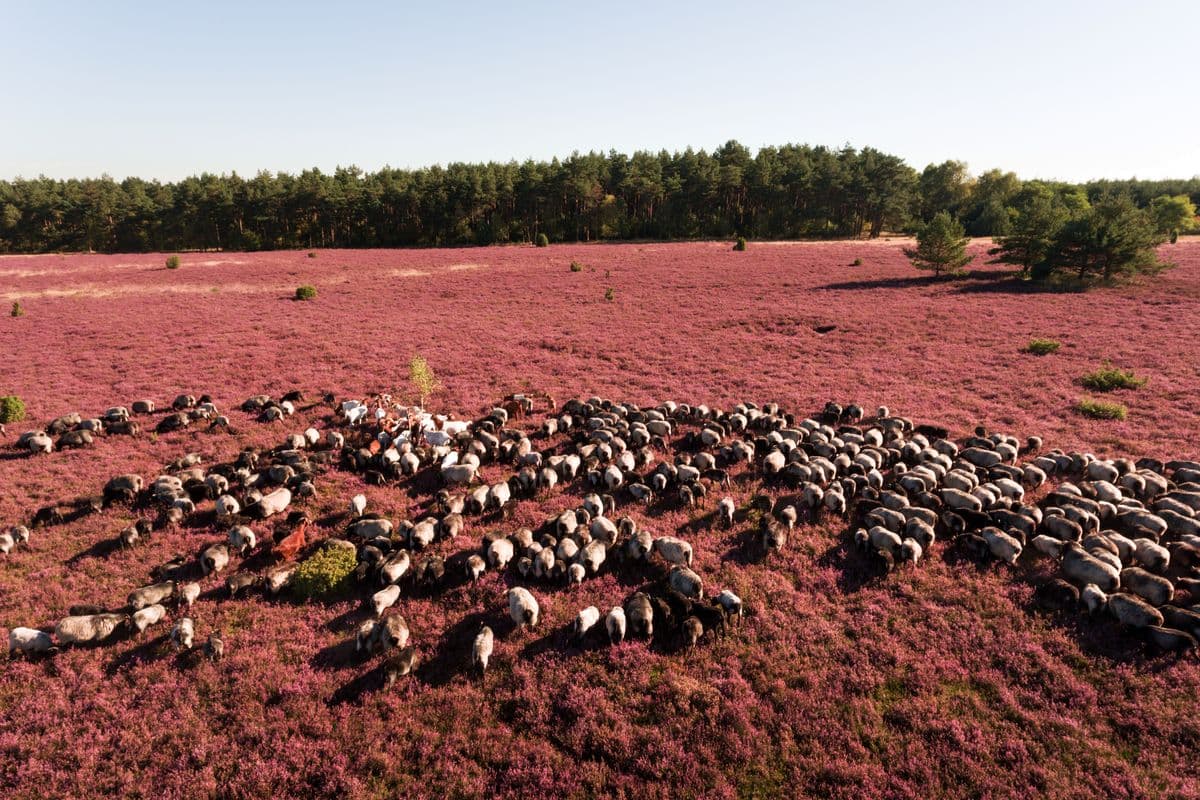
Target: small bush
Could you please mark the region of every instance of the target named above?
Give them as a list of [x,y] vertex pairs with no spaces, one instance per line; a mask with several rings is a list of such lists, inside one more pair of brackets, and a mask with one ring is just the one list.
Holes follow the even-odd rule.
[[166,268],[172,270],[180,268],[180,259],[177,255],[173,255],[169,257],[165,261]]
[[1107,392],[1119,389],[1139,389],[1147,383],[1147,379],[1135,376],[1132,372],[1119,369],[1107,363],[1105,366],[1083,376],[1080,380],[1081,385],[1092,391]]
[[311,251],[307,253],[307,257],[311,259],[312,258],[317,258],[317,253],[312,251]]
[[440,387],[435,373],[426,360],[421,355],[415,355],[409,362],[409,375],[411,384],[416,391],[419,399],[419,404],[423,407],[431,395]]
[[298,566],[292,580],[291,589],[294,594],[305,599],[318,599],[331,597],[347,587],[357,565],[357,557],[354,551],[340,547],[323,547]]
[[738,237],[733,247],[733,250],[741,252],[746,250],[746,239],[743,237]]
[[855,258],[851,265],[855,267],[862,266],[864,261],[860,258]]
[[1126,406],[1115,402],[1101,401],[1090,398],[1081,398],[1076,404],[1075,409],[1078,413],[1094,419],[1125,420],[1128,412]]
[[295,299],[301,301],[306,301],[314,299],[317,297],[317,291],[316,287],[309,285],[302,285],[295,290]]
[[576,261],[572,261],[570,265],[570,271],[575,273],[583,271],[583,265]]
[[11,317],[21,317],[25,315],[25,309],[19,301],[13,301],[11,309]]
[[1046,338],[1033,338],[1026,347],[1025,351],[1031,354],[1042,356],[1057,352],[1061,346],[1061,343],[1055,340]]
[[535,245],[538,247],[547,247],[549,244],[549,239],[545,233],[539,233],[535,240]]
[[5,424],[17,422],[24,420],[26,416],[26,407],[23,401],[17,396],[4,396],[0,398],[0,424]]
[[610,302],[614,300],[615,296],[614,290],[612,287],[608,287],[605,292],[605,300]]

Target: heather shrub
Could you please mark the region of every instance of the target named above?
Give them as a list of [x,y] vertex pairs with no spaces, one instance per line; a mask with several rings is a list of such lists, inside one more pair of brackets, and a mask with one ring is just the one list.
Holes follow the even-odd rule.
[[605,292],[605,300],[610,302],[614,300],[615,296],[614,288],[608,287]]
[[317,296],[317,290],[314,286],[308,285],[302,285],[295,290],[295,300],[305,301],[315,299]]
[[11,317],[21,317],[25,315],[25,309],[19,301],[13,301],[11,309]]
[[167,269],[172,269],[170,270],[178,269],[180,265],[180,258],[176,255],[172,255],[166,259],[165,264]]
[[429,398],[439,387],[435,372],[421,355],[416,355],[409,361],[409,373],[410,381],[419,398],[420,405],[424,406]]
[[1082,415],[1095,419],[1116,420],[1126,420],[1128,411],[1125,405],[1115,402],[1101,401],[1090,398],[1081,398],[1075,406],[1075,410]]
[[0,397],[0,424],[5,424],[22,421],[26,416],[26,407],[23,401],[17,396],[6,396]]
[[355,551],[340,547],[323,547],[299,565],[293,577],[291,589],[297,596],[306,599],[321,599],[331,597],[347,587],[357,565],[357,557]]
[[537,247],[546,247],[550,244],[547,235],[544,233],[539,233],[535,239],[535,243]]
[[576,261],[572,261],[570,265],[570,272],[581,272],[583,269],[583,265]]
[[743,237],[738,237],[733,247],[733,250],[741,252],[746,250],[746,239]]
[[1113,367],[1110,363],[1105,366],[1081,377],[1080,384],[1091,391],[1107,392],[1119,389],[1139,389],[1147,383],[1146,378],[1136,376],[1132,372]]
[[1061,346],[1060,342],[1056,340],[1045,338],[1035,338],[1030,340],[1024,351],[1039,356],[1051,354],[1059,350]]

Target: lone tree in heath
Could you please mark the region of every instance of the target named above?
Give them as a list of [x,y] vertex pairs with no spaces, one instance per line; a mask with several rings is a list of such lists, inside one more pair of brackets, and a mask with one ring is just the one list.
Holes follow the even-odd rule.
[[433,369],[421,355],[415,355],[409,362],[409,373],[410,381],[419,398],[419,404],[424,407],[429,397],[440,387]]
[[917,248],[904,248],[904,252],[917,269],[932,270],[937,277],[944,273],[950,275],[962,275],[964,267],[972,261],[974,257],[966,254],[965,250],[969,241],[966,237],[963,225],[953,218],[948,212],[943,211],[936,213],[929,222],[920,228],[917,234]]

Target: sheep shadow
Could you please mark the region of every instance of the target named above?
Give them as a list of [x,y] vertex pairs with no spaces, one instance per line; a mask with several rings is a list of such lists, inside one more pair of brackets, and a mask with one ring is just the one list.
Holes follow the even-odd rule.
[[350,703],[351,704],[360,705],[365,694],[385,688],[385,664],[380,663],[366,672],[357,676],[337,689],[326,702],[327,707],[336,707]]
[[837,574],[836,584],[841,594],[852,595],[869,586],[881,583],[885,579],[878,570],[873,568],[869,561],[862,555],[856,552],[842,537],[828,548],[816,561],[817,565],[823,567],[833,567]]
[[69,557],[64,563],[68,566],[73,566],[84,560],[91,558],[107,559],[117,552],[122,549],[120,540],[110,538],[99,540],[87,548]]
[[310,664],[315,670],[326,671],[334,671],[358,664],[364,660],[357,648],[356,638],[342,639],[335,644],[327,646],[318,651],[310,660]]
[[483,625],[488,624],[496,632],[501,627],[498,616],[493,612],[474,612],[463,618],[443,632],[432,656],[422,662],[417,668],[417,672],[423,682],[432,687],[444,686],[453,680],[456,675],[470,670],[471,658],[474,639]]
[[106,676],[112,677],[123,669],[152,660],[160,656],[162,648],[169,639],[169,634],[165,633],[139,644],[138,644],[111,660],[105,667]]

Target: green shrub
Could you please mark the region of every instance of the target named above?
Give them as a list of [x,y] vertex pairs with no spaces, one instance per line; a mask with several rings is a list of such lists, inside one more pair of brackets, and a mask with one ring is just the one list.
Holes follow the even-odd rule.
[[26,312],[22,305],[19,301],[13,301],[11,309],[11,317],[20,317],[24,316]]
[[605,300],[610,302],[614,300],[615,296],[614,290],[612,287],[608,287],[605,292]]
[[581,272],[583,269],[583,265],[576,261],[572,261],[570,265],[570,272]]
[[176,255],[172,255],[166,259],[166,268],[172,270],[180,268],[180,258]]
[[1125,405],[1115,402],[1101,401],[1090,398],[1081,398],[1076,404],[1075,409],[1079,414],[1095,419],[1126,420],[1128,411]]
[[311,251],[307,253],[307,257],[310,258],[317,258],[317,253],[312,251]]
[[1119,389],[1139,389],[1147,383],[1147,379],[1135,376],[1132,372],[1119,369],[1107,363],[1105,366],[1081,377],[1080,384],[1091,391],[1107,392]]
[[311,285],[302,285],[295,290],[295,300],[306,301],[314,299],[317,297],[317,288]]
[[860,258],[855,258],[853,262],[852,261],[851,266],[855,266],[855,267],[864,265],[863,264],[863,260]]
[[1044,338],[1033,338],[1026,347],[1025,351],[1034,355],[1043,356],[1056,352],[1061,346],[1060,342],[1052,339]]
[[539,233],[535,239],[535,243],[537,247],[547,247],[549,244],[549,239],[545,233]]
[[409,362],[409,375],[411,384],[416,391],[419,399],[419,404],[423,407],[431,395],[440,387],[434,371],[423,357],[415,354]]
[[733,250],[741,252],[746,250],[746,239],[743,237],[738,237],[733,247]]
[[6,425],[11,422],[19,422],[25,418],[25,401],[13,394],[0,397],[0,425]]
[[330,597],[347,588],[357,565],[357,554],[348,548],[326,546],[320,549],[298,566],[292,580],[291,589],[294,594],[305,599],[318,599]]

